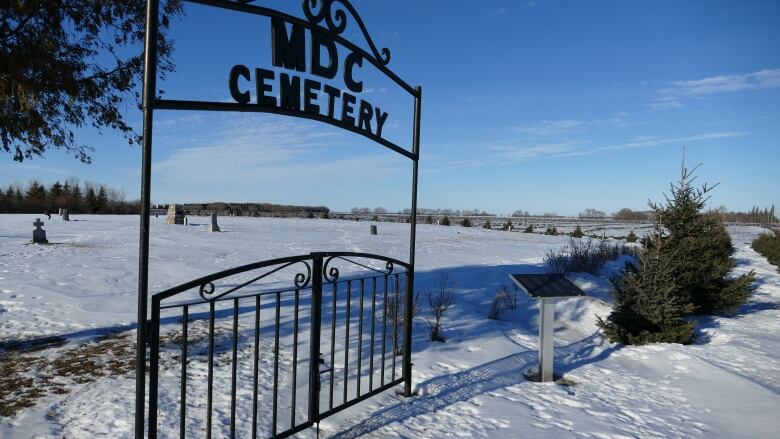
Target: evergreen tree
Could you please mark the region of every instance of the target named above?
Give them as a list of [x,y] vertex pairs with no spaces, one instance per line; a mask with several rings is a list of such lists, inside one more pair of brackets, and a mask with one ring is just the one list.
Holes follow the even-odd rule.
[[511,220],[507,220],[502,227],[502,230],[507,231],[511,231],[511,230],[513,226]]
[[693,323],[683,320],[686,314],[701,314],[731,310],[742,304],[751,293],[750,285],[755,278],[752,272],[733,279],[728,276],[736,264],[731,256],[731,241],[719,215],[702,213],[712,187],[693,188],[691,184],[693,180],[692,173],[684,168],[678,185],[673,184],[664,204],[649,203],[658,222],[654,236],[647,236],[643,239],[645,247],[641,260],[641,270],[626,268],[621,279],[615,282],[617,290],[615,307],[605,321],[599,318],[599,325],[612,341],[633,344],[656,342],[690,343],[694,340]]
[[428,215],[426,218],[426,224],[432,224],[434,223],[433,218],[431,215]]
[[558,234],[557,228],[553,226],[548,226],[545,232],[545,235],[557,236]]
[[694,341],[694,324],[684,320],[684,316],[692,311],[692,306],[686,303],[678,294],[679,287],[676,283],[673,265],[676,256],[663,246],[663,251],[649,251],[641,257],[641,270],[637,270],[632,265],[627,265],[622,279],[614,283],[616,287],[615,302],[612,313],[603,321],[599,316],[597,324],[611,341],[627,344],[641,344],[659,342],[690,344]]
[[463,227],[472,227],[472,223],[469,218],[465,217],[460,221],[460,225]]
[[440,223],[441,225],[446,226],[450,226],[450,220],[448,216],[446,214],[442,219]]
[[637,237],[637,236],[632,229],[629,234],[626,237],[626,242],[632,243],[636,242],[638,238]]
[[91,185],[87,185],[86,192],[84,198],[84,207],[88,213],[96,213],[97,209],[97,197],[94,189]]
[[72,211],[77,213],[81,212],[81,208],[84,203],[82,192],[80,186],[78,182],[74,182],[71,188],[71,195],[68,204],[67,208],[72,209]]
[[51,187],[49,194],[52,199],[52,201],[57,201],[55,200],[62,196],[63,192],[62,191],[63,187],[60,183],[59,181],[56,181]]
[[487,219],[483,225],[483,228],[488,229],[492,229],[492,225],[489,219],[488,220]]
[[575,238],[582,238],[584,234],[583,233],[580,226],[578,224],[575,229],[575,230],[569,235]]
[[650,203],[650,206],[666,232],[661,238],[662,244],[677,255],[673,268],[679,296],[692,305],[694,314],[702,314],[729,311],[744,303],[751,293],[750,286],[755,277],[752,272],[734,279],[729,278],[729,273],[737,264],[731,256],[732,248],[730,237],[719,215],[701,213],[709,198],[708,193],[715,187],[709,187],[705,184],[701,189],[694,188],[691,184],[695,177],[687,169],[683,169],[679,183],[671,185],[670,193],[663,204]]
[[96,212],[102,213],[106,208],[108,204],[108,198],[105,186],[100,186],[96,199]]
[[533,224],[529,224],[523,231],[523,233],[534,233],[534,228]]

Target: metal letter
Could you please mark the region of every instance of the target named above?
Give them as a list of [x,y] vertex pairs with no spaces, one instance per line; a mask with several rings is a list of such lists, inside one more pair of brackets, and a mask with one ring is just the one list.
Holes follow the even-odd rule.
[[356,102],[356,97],[348,93],[344,92],[342,98],[342,110],[341,121],[351,125],[355,125],[355,119],[351,115],[354,109],[352,105]]
[[315,80],[305,79],[304,84],[304,111],[306,112],[315,113],[319,114],[320,110],[320,106],[312,102],[317,100],[318,94],[312,90],[321,90],[321,83]]
[[346,57],[344,65],[344,81],[351,92],[360,93],[363,91],[363,82],[354,80],[353,70],[355,65],[362,67],[363,59],[360,54],[353,52]]
[[256,85],[258,100],[258,104],[261,106],[266,106],[277,107],[277,101],[275,96],[269,96],[265,93],[272,93],[272,87],[270,84],[266,84],[265,80],[273,80],[276,74],[272,71],[260,68],[256,68]]
[[305,38],[304,27],[296,24],[292,24],[291,35],[287,34],[286,22],[280,18],[272,17],[272,53],[273,65],[276,67],[282,67],[299,71],[304,73],[306,64],[305,57]]
[[373,117],[374,111],[372,105],[366,101],[362,100],[361,99],[360,103],[358,119],[358,127],[370,133],[372,132],[371,124],[371,120]]
[[280,76],[280,107],[292,110],[300,110],[301,98],[301,90],[300,77],[296,76],[291,77],[283,72]]
[[328,96],[328,108],[327,117],[334,118],[335,104],[335,99],[341,96],[341,91],[338,89],[326,84],[323,86],[323,90]]
[[[311,50],[311,73],[315,75],[329,79],[333,79],[336,75],[338,71],[338,52],[335,44],[333,40],[322,33],[316,31],[312,31]],[[325,47],[328,53],[328,66],[326,67],[321,64],[321,47]]]
[[377,123],[377,131],[376,135],[381,138],[382,134],[383,127],[388,117],[388,113],[383,113],[379,107],[375,108]]
[[246,80],[250,80],[250,71],[245,65],[236,65],[230,70],[229,85],[231,95],[235,101],[241,104],[247,104],[250,100],[250,94],[248,91],[242,92],[239,90],[237,82],[239,76],[243,76]]

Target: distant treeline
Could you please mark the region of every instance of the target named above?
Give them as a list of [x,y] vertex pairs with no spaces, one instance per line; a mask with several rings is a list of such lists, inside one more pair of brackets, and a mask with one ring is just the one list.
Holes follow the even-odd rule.
[[[195,214],[201,212],[212,212],[232,214],[238,216],[254,216],[272,214],[304,214],[321,215],[329,213],[330,209],[324,206],[308,206],[286,205],[267,203],[235,203],[214,202],[210,203],[186,203],[179,206],[188,214]],[[168,205],[159,205],[159,207],[167,209]]]
[[747,223],[751,223],[774,224],[778,223],[778,219],[775,215],[775,207],[771,205],[771,208],[758,209],[758,207],[754,207],[748,212],[729,212],[722,208],[719,212],[725,222]]
[[72,214],[140,214],[140,201],[127,201],[124,191],[111,188],[104,185],[87,182],[82,184],[78,179],[71,177],[63,183],[57,181],[48,187],[36,180],[31,181],[25,186],[18,184],[11,184],[5,189],[0,189],[0,213],[42,213],[46,211],[57,212],[59,208],[67,208]]

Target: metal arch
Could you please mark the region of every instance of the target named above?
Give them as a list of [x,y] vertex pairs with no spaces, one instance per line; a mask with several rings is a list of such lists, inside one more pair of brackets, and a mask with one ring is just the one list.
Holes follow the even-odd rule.
[[284,108],[278,107],[263,106],[255,104],[245,104],[225,102],[192,101],[178,100],[169,100],[157,99],[154,103],[155,109],[174,110],[222,111],[251,112],[256,112],[267,113],[302,118],[322,122],[363,136],[392,150],[414,161],[419,159],[418,155],[372,133],[366,132],[346,123],[326,117],[324,115],[297,110],[289,110]]
[[[265,16],[280,18],[290,23],[303,26],[313,31],[321,33],[326,35],[352,51],[358,53],[383,73],[395,82],[411,95],[416,98],[421,94],[417,89],[403,80],[386,66],[386,63],[342,36],[312,22],[284,13],[265,7],[224,0],[183,0],[187,2]],[[368,40],[373,47],[373,41],[369,38],[364,26],[360,26]],[[334,0],[325,0],[332,4]],[[340,2],[344,3],[344,0],[335,0]],[[354,17],[360,17],[355,12]],[[361,19],[359,23],[363,23]],[[305,2],[310,0],[303,0]]]

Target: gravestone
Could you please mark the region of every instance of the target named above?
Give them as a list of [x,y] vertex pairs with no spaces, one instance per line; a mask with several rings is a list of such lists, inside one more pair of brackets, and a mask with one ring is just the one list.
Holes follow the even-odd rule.
[[65,208],[62,210],[61,217],[62,215],[62,220],[67,221],[69,221],[69,209]]
[[171,204],[169,207],[166,220],[166,224],[180,224],[178,225],[184,224],[184,212],[179,206],[175,204]]
[[221,232],[221,231],[217,223],[217,214],[212,212],[211,217],[211,224],[209,228],[210,233],[211,232]]
[[188,216],[185,216],[184,219],[184,225],[186,226],[190,225],[189,224]]
[[59,216],[62,216],[63,209],[61,208],[59,208],[58,213]]
[[375,225],[371,225],[370,228],[370,234],[373,235],[377,235],[377,226]]
[[39,219],[41,218],[36,218],[36,221],[32,224],[36,227],[33,231],[33,244],[47,244],[48,240],[46,238],[46,232],[41,227],[45,224]]

